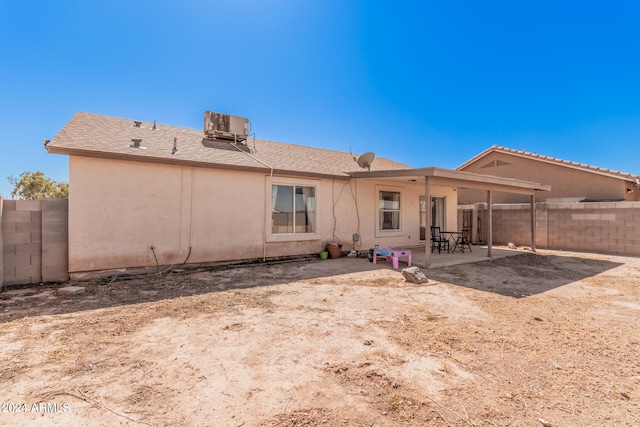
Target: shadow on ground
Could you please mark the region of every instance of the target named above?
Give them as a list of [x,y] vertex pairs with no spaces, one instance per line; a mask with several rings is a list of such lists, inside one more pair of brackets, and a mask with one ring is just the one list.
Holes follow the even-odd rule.
[[511,297],[520,298],[542,293],[576,281],[582,280],[621,265],[620,263],[603,260],[567,256],[543,255],[530,253],[517,256],[466,264],[432,269],[428,273],[428,278],[482,291],[492,292]]
[[[118,276],[97,280],[72,283],[85,288],[85,292],[77,295],[59,295],[56,290],[69,284],[48,284],[11,288],[0,293],[0,324],[27,317],[53,315],[147,303],[202,294],[284,284],[304,280],[382,269],[391,269],[391,263],[382,262],[374,265],[364,258],[341,258],[334,260],[320,261],[316,259],[297,260],[272,264],[258,264],[210,267],[205,269],[172,271],[165,274],[152,274],[133,276]],[[452,266],[434,268],[425,272],[430,279],[478,290],[519,298],[537,294],[598,274],[622,264],[603,260],[565,256],[526,254],[516,256]]]
[[[390,268],[391,263],[381,263],[374,265],[365,258],[344,258],[322,261],[317,258],[279,261],[281,262],[220,266],[196,269],[171,271],[161,274],[128,275],[124,274],[93,280],[68,283],[20,286],[6,289],[0,293],[0,323],[8,322],[25,317],[62,314],[82,311],[144,303],[216,292],[228,291],[290,283],[295,281],[312,279],[362,271]],[[57,295],[57,289],[70,285],[84,287],[84,293],[72,295]]]

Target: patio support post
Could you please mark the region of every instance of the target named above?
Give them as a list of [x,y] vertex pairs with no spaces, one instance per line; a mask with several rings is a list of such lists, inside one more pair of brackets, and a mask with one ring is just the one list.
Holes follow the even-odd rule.
[[492,190],[487,190],[487,198],[488,220],[487,229],[488,233],[487,240],[487,257],[492,258]]
[[531,248],[534,253],[536,250],[536,209],[535,194],[534,192],[531,196]]
[[429,177],[425,177],[425,201],[426,205],[425,209],[426,213],[425,226],[425,252],[426,268],[429,269],[431,265],[431,233],[430,229],[432,222],[431,198],[430,183]]

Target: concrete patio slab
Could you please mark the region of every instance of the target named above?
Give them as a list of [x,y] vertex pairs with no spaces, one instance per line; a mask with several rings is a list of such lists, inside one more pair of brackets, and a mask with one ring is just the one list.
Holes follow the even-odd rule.
[[[472,246],[472,251],[467,250],[463,253],[459,251],[448,253],[445,251],[439,253],[435,250],[431,255],[431,269],[441,267],[462,264],[484,261],[518,255],[531,252],[532,251],[508,249],[509,248],[492,246],[492,258],[487,257],[487,246]],[[421,245],[402,249],[411,249],[412,255],[412,265],[418,266],[422,268],[426,269],[426,257],[424,245]],[[405,263],[400,260],[400,268],[404,268]]]

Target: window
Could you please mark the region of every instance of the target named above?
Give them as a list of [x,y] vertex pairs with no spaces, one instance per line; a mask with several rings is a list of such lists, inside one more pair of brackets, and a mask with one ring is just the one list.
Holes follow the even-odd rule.
[[286,185],[272,185],[272,234],[293,234],[314,233],[316,228],[316,222],[315,187]]
[[400,230],[400,192],[386,191],[379,191],[379,230]]

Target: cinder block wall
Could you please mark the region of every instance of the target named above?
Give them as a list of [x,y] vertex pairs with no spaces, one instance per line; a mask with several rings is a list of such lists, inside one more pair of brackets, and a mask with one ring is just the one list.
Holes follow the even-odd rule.
[[599,203],[582,203],[569,205],[549,204],[548,209],[548,238],[550,247],[559,249],[623,255],[640,256],[640,202],[601,202]]
[[42,201],[42,227],[41,231],[42,237],[42,282],[48,282],[66,281],[69,279],[68,268],[68,199],[46,199]]
[[0,210],[2,263],[0,265],[0,275],[2,279],[2,286],[68,280],[68,252],[67,233],[68,199],[48,199],[46,200],[2,200],[0,204]]
[[[536,203],[536,247],[542,248],[588,252],[630,256],[640,256],[640,202],[596,202],[592,203],[572,203],[568,204]],[[501,244],[514,243],[518,245],[531,246],[530,227],[530,205],[526,204],[493,205],[493,244]],[[481,216],[486,218],[486,206],[476,204],[476,209],[484,210]],[[488,226],[485,220],[482,224],[483,233],[486,237]]]
[[[493,205],[493,244],[506,244],[510,242],[520,245],[531,246],[531,213],[529,204],[506,204],[502,205]],[[487,226],[483,224],[485,231],[484,235],[488,237],[487,230]]]

